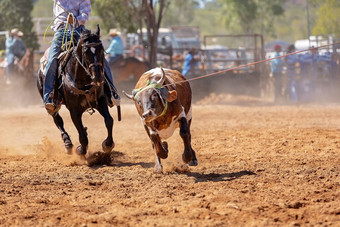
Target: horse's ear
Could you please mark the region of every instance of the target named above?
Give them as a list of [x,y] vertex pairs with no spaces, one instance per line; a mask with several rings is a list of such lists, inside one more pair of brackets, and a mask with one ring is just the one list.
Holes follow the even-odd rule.
[[100,28],[99,24],[97,24],[97,28],[96,35],[99,36],[100,36]]

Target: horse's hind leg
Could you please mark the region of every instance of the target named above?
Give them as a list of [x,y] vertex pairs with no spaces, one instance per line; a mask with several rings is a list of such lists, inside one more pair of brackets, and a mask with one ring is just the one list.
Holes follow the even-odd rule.
[[77,147],[76,152],[80,155],[84,155],[87,153],[88,141],[86,129],[83,125],[82,120],[82,112],[81,112],[74,107],[73,109],[70,109],[70,112],[71,118],[77,130],[79,135],[79,139],[80,145]]
[[103,141],[102,145],[104,152],[111,152],[115,145],[113,139],[112,133],[114,121],[109,112],[108,107],[106,103],[105,98],[103,95],[98,101],[98,105],[97,109],[102,116],[104,117],[105,125],[107,129],[107,138]]
[[63,120],[59,114],[60,113],[56,113],[53,117],[55,123],[59,130],[60,130],[62,138],[63,139],[66,151],[69,154],[71,154],[73,145],[70,138],[68,134],[65,130],[64,128],[64,124]]

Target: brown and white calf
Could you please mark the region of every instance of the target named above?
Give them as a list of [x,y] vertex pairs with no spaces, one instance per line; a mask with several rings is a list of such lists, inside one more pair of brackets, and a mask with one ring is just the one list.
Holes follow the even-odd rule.
[[192,166],[197,166],[197,161],[195,153],[191,146],[191,137],[190,128],[192,117],[192,109],[191,104],[192,94],[190,86],[183,76],[178,71],[169,69],[155,68],[144,73],[140,78],[135,87],[131,95],[127,94],[124,92],[127,97],[135,101],[135,105],[144,125],[146,131],[151,141],[156,154],[155,172],[162,172],[162,166],[160,158],[165,159],[168,157],[168,146],[167,142],[161,142],[172,136],[176,128],[180,127],[180,135],[183,140],[184,146],[184,152],[182,156],[183,161]]

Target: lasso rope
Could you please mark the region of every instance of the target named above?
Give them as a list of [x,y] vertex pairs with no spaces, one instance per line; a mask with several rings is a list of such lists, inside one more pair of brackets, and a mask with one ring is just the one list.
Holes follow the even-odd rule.
[[70,50],[72,45],[73,45],[73,39],[74,35],[75,27],[73,24],[72,28],[71,33],[70,43],[69,46],[64,49],[67,42],[67,34],[69,26],[72,23],[69,23],[70,18],[72,18],[73,23],[74,24],[75,20],[76,19],[73,13],[69,12],[60,4],[55,0],[51,0],[61,8],[68,14],[67,19],[66,25],[64,27],[64,32],[60,33],[61,34],[48,42],[46,40],[46,35],[48,31],[48,30],[55,21],[60,15],[54,18],[46,28],[44,33],[43,40],[46,44],[50,44],[60,37],[62,34],[63,36],[62,40],[62,44],[61,46],[63,51],[65,50],[69,51]]
[[262,63],[276,59],[285,57],[296,54],[308,51],[315,49],[321,49],[330,46],[340,44],[340,42],[335,42],[337,43],[328,44],[317,47],[307,49],[299,51],[294,52],[280,56],[263,60],[242,65],[228,69],[220,71],[214,73],[208,74],[193,78],[188,79],[181,81],[176,82],[163,85],[163,87],[164,87],[177,84],[200,79],[204,78],[209,77],[220,74],[237,69],[238,69]]

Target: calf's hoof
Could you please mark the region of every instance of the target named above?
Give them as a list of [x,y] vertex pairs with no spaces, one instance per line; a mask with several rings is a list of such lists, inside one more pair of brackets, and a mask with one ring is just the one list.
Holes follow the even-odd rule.
[[155,165],[154,169],[154,173],[158,174],[162,173],[163,169],[162,165]]
[[111,145],[107,140],[104,140],[102,144],[103,151],[106,153],[108,153],[112,151],[115,146],[114,142],[112,141]]

